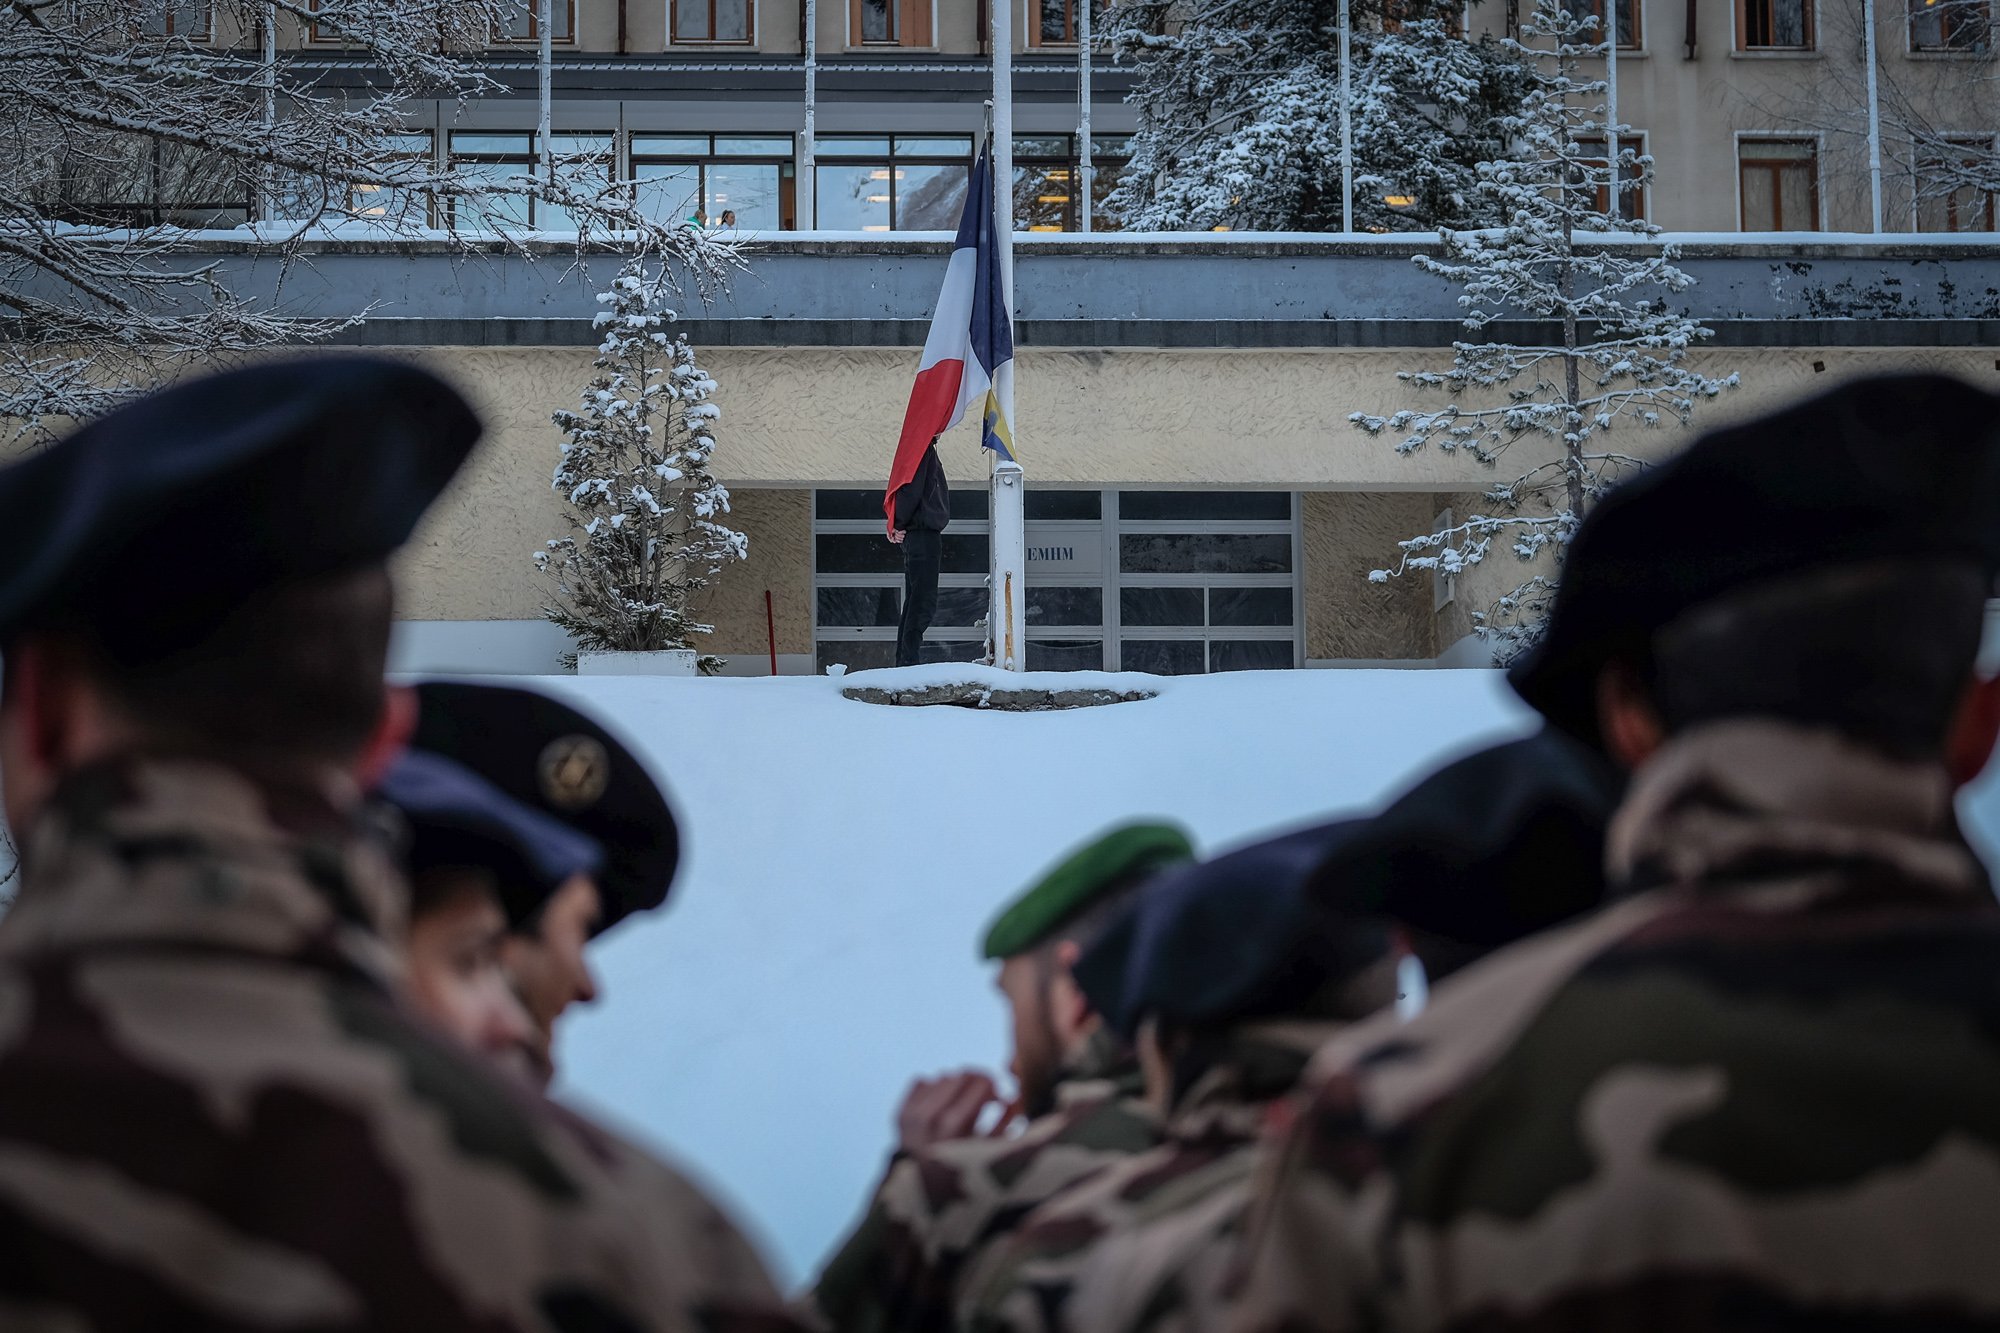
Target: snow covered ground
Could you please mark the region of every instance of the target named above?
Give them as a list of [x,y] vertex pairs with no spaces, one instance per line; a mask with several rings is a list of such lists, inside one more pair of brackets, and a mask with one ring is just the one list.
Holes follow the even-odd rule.
[[[837,679],[548,678],[540,683],[608,717],[643,746],[672,785],[690,851],[666,911],[622,925],[595,952],[607,998],[568,1019],[561,1046],[565,1097],[594,1109],[693,1168],[763,1240],[786,1281],[804,1281],[853,1219],[888,1153],[892,1110],[912,1075],[1003,1059],[1004,1017],[975,944],[993,911],[1049,860],[1114,820],[1137,815],[1169,815],[1188,824],[1204,851],[1383,799],[1439,761],[1528,728],[1530,719],[1491,670],[1259,672],[1161,681],[1158,699],[1045,715],[876,706],[843,700]],[[1986,782],[1971,804],[1974,824],[2000,834],[2000,784]]]

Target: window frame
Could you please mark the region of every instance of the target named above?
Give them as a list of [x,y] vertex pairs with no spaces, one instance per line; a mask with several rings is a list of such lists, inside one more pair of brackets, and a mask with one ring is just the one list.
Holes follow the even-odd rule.
[[[157,31],[147,28],[142,28],[148,35],[165,38],[177,38],[199,45],[211,45],[215,42],[216,20],[216,0],[158,0],[162,27]],[[186,34],[175,31],[174,12],[177,4],[191,5],[200,20],[199,34]]]
[[[672,47],[754,47],[758,40],[760,0],[742,0],[745,10],[745,38],[687,37],[680,34],[677,27],[678,0],[666,0],[667,46]],[[708,0],[711,33],[716,29],[715,8],[728,0]]]
[[[1080,234],[1081,160],[1077,136],[1073,133],[1015,134],[1015,168],[1063,169],[1071,173],[1067,182],[1071,194],[1062,206],[1063,221],[1060,227],[1022,226],[1020,221],[1028,214],[1020,205],[1018,193],[1014,212],[1017,233]],[[1092,160],[1093,186],[1099,186],[1108,171],[1122,171],[1130,159],[1130,136],[1094,134]],[[1022,140],[1061,139],[1067,146],[1063,154],[1023,152]],[[1101,199],[1093,202],[1093,231],[1117,231],[1123,228],[1117,224],[1107,227],[1097,225],[1102,219]],[[1121,139],[1123,152],[1096,146]]]
[[[820,188],[817,173],[825,167],[886,165],[889,194],[889,223],[886,235],[899,231],[900,191],[895,173],[899,166],[943,167],[964,166],[969,189],[972,168],[979,152],[976,135],[965,134],[968,155],[962,159],[939,153],[902,153],[897,150],[901,140],[961,137],[951,132],[919,132],[903,133],[890,131],[878,134],[837,134],[818,137],[815,144],[813,195],[815,214],[813,221],[814,229],[819,229]],[[836,145],[856,140],[883,140],[887,146],[887,156],[864,154],[841,155]]]
[[[636,205],[640,183],[638,168],[642,166],[689,166],[697,169],[697,198],[704,211],[708,202],[709,185],[708,172],[711,166],[776,166],[779,180],[778,205],[780,231],[797,230],[796,141],[786,132],[728,131],[699,131],[681,134],[669,130],[631,130],[625,137],[625,177],[631,181]],[[782,155],[775,152],[767,155],[719,152],[715,146],[718,140],[784,137],[793,145]],[[697,156],[684,153],[648,151],[640,142],[648,136],[706,139],[710,147],[705,155]],[[716,226],[721,224],[705,221],[705,225]]]
[[[1766,235],[1800,231],[1825,231],[1825,202],[1820,180],[1823,155],[1821,136],[1778,132],[1738,132],[1735,136],[1739,231],[1746,235]],[[1751,143],[1788,143],[1806,145],[1811,148],[1810,190],[1813,224],[1809,227],[1786,226],[1779,217],[1780,225],[1768,231],[1750,229],[1747,225],[1745,179],[1746,162],[1743,156],[1743,147]],[[1773,198],[1781,215],[1782,209],[1781,188],[1774,188]],[[1773,187],[1781,187],[1782,182],[1774,179]]]
[[847,48],[852,50],[934,50],[937,46],[938,21],[936,0],[886,0],[893,6],[900,34],[892,39],[869,39],[864,36],[863,0],[848,0]]
[[[429,127],[417,127],[400,131],[396,137],[425,140],[423,151],[409,150],[397,150],[390,154],[395,160],[410,161],[428,161],[434,171],[438,164],[439,133]],[[432,192],[424,191],[422,226],[427,229],[436,229],[443,205]],[[349,182],[347,186],[348,196],[347,214],[351,218],[359,218],[363,216],[356,206],[357,193],[369,187],[357,182]]]
[[[1735,0],[1735,51],[1746,54],[1767,53],[1804,53],[1817,52],[1817,0],[1798,0],[1801,6],[1804,41],[1799,45],[1750,44],[1748,9],[1753,0]],[[1784,0],[1767,0],[1774,7]]]
[[[1933,7],[1922,0],[1908,0],[1905,26],[1906,52],[1914,56],[1977,59],[1990,57],[1993,52],[1993,0],[1943,0],[1939,15],[1942,43],[1935,45],[1918,45],[1916,33],[1918,9]],[[1984,35],[1977,44],[1964,46],[1953,45],[1949,29],[1957,22],[1956,15],[1962,9],[1979,11],[1978,23]]]
[[[539,44],[539,0],[521,0],[526,12],[526,35],[519,37],[509,37],[497,30],[489,31],[489,45],[513,48]],[[551,0],[552,9],[566,16],[567,36],[562,35],[564,24],[559,21],[556,33],[551,36],[551,44],[555,46],[575,46],[577,38],[577,0]]]
[[[1626,0],[1632,11],[1632,41],[1624,41],[1622,32],[1616,49],[1621,53],[1636,54],[1645,52],[1645,16],[1643,0]],[[1565,8],[1572,12],[1581,9],[1594,16],[1603,24],[1606,0],[1565,0]],[[1609,0],[1615,11],[1617,0]]]
[[[1574,141],[1581,150],[1597,149],[1597,156],[1583,158],[1585,166],[1608,169],[1609,135],[1598,134],[1578,138]],[[1632,217],[1622,220],[1644,222],[1649,220],[1650,184],[1642,178],[1628,183],[1628,188],[1622,192],[1626,198],[1637,198],[1637,207]],[[1632,147],[1638,157],[1647,154],[1648,131],[1635,129],[1619,135],[1620,152]],[[1610,215],[1609,182],[1593,187],[1593,205],[1600,214]]]
[[[1982,235],[2000,231],[2000,191],[1988,190],[1984,192],[1985,226],[1973,229],[1948,227],[1941,231],[1928,230],[1922,226],[1922,199],[1916,200],[1912,229],[1919,234],[1951,234]],[[1934,152],[1921,159],[1917,169],[1920,175],[1930,166],[1943,164],[1942,151],[1956,148],[1970,152],[1991,154],[2000,150],[2000,141],[1994,136],[1963,135],[1945,137]],[[1943,197],[1947,212],[1956,213],[1956,199],[1962,190],[1976,188],[1967,185]]]

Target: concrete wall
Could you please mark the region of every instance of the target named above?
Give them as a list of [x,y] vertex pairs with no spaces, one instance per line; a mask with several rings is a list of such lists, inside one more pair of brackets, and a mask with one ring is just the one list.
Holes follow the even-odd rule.
[[725,569],[720,581],[700,607],[700,612],[717,628],[707,647],[718,654],[768,655],[770,643],[764,594],[769,590],[780,657],[813,652],[811,495],[808,491],[737,488],[733,491],[730,524],[748,537],[748,560]]

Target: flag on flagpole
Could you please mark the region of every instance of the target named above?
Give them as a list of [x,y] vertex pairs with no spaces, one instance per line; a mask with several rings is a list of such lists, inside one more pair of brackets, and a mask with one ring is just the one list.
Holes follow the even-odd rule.
[[912,480],[931,440],[959,422],[970,404],[981,403],[982,444],[1009,462],[1015,461],[1011,431],[1013,404],[1013,336],[995,227],[991,153],[983,147],[973,172],[967,200],[901,430],[884,501],[885,514],[893,527],[895,494]]

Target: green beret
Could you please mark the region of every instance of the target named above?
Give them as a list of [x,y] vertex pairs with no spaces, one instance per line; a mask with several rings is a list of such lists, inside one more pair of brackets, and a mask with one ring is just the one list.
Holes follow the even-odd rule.
[[983,946],[983,957],[990,960],[1010,958],[1029,951],[1052,937],[1060,928],[1104,897],[1156,869],[1193,860],[1195,849],[1179,827],[1157,823],[1135,823],[1118,827],[1072,853],[1003,911],[988,930]]

